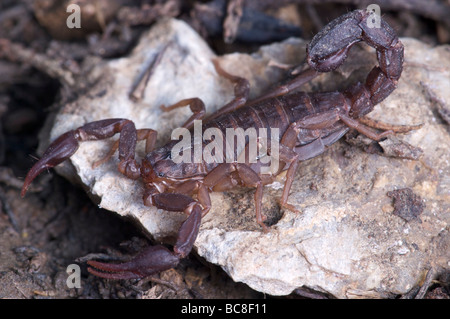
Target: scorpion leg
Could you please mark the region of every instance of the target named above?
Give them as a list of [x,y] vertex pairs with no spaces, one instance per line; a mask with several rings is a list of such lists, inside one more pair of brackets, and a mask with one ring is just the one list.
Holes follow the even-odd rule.
[[310,81],[319,75],[319,72],[312,68],[308,68],[299,74],[292,80],[288,82],[283,85],[277,87],[271,91],[255,99],[248,102],[247,105],[252,105],[260,102],[267,99],[287,94],[300,87],[304,84]]
[[[244,105],[247,101],[249,93],[249,83],[246,79],[236,76],[230,74],[223,69],[222,68],[217,60],[213,59],[212,61],[217,73],[235,84],[234,92],[235,94],[235,98],[224,106],[209,116],[206,121],[212,120],[211,119],[234,110]],[[164,112],[189,105],[193,114],[182,127],[190,128],[195,120],[203,119],[206,112],[204,102],[198,98],[187,98],[189,99],[184,99],[170,106],[166,106],[162,105],[161,108]]]
[[191,110],[194,114],[184,123],[182,127],[189,129],[193,124],[194,120],[198,120],[203,119],[206,113],[206,111],[204,103],[201,99],[197,98],[187,98],[189,99],[184,99],[170,106],[167,106],[161,105],[161,109],[165,112],[167,112],[177,108],[182,107],[189,105]]
[[105,139],[111,137],[117,133],[120,133],[119,146],[119,156],[120,162],[118,168],[121,173],[130,178],[137,179],[140,175],[139,164],[134,160],[137,135],[135,126],[132,121],[125,119],[107,119],[88,123],[74,130],[65,133],[56,139],[47,149],[40,160],[33,165],[26,177],[21,192],[21,196],[23,197],[32,181],[43,171],[53,167],[63,162],[75,153],[79,146],[79,142],[93,140]]
[[255,195],[254,194],[255,203],[256,219],[266,233],[268,231],[268,227],[264,223],[266,218],[262,213],[263,182],[256,172],[253,171],[248,165],[239,163],[224,163],[219,165],[206,175],[203,182],[206,187],[210,189],[214,189],[216,191],[222,189],[227,189],[238,183],[231,176],[232,172],[236,172],[243,186],[256,188]]
[[359,122],[369,127],[381,130],[390,130],[396,133],[406,133],[420,128],[424,125],[422,124],[410,125],[398,125],[386,123],[370,118],[364,117],[363,118],[359,118]]
[[[324,142],[320,136],[312,142],[308,144],[300,146],[296,146],[298,139],[299,128],[314,129],[319,129],[330,126],[338,121],[339,117],[337,112],[333,110],[332,111],[320,113],[296,123],[291,124],[282,137],[280,142],[279,155],[279,159],[283,162],[289,165],[286,175],[286,180],[281,198],[279,203],[283,207],[295,212],[299,211],[287,202],[290,190],[300,161],[303,161],[314,157],[326,151]],[[331,140],[334,142],[334,138],[340,137],[348,130],[344,127],[344,132],[340,130],[332,134]]]
[[395,133],[391,130],[388,130],[381,133],[379,133],[375,131],[371,128],[363,124],[359,121],[352,118],[344,114],[340,114],[340,119],[348,126],[354,129],[373,140],[378,141],[388,136],[389,135]]
[[295,125],[291,125],[283,136],[280,147],[279,159],[287,164],[290,164],[286,174],[286,181],[284,186],[282,195],[279,202],[280,206],[288,209],[294,212],[298,212],[298,210],[293,206],[287,203],[288,198],[291,187],[294,180],[296,171],[300,162],[317,156],[325,151],[327,146],[332,144],[343,136],[349,129],[345,126],[326,137],[319,137],[312,142],[306,145],[296,146],[293,150],[286,145],[292,145],[292,141],[297,141],[297,136],[298,132],[295,127]]
[[281,197],[279,201],[280,206],[288,209],[294,212],[298,213],[298,210],[293,206],[287,203],[288,198],[292,184],[294,180],[295,176],[300,160],[300,156],[293,150],[285,146],[280,145],[280,160],[284,161],[286,164],[290,164],[286,174],[286,180],[283,188],[283,192]]
[[[283,188],[283,192],[281,197],[279,201],[280,206],[288,209],[295,212],[299,211],[293,206],[287,203],[288,198],[291,187],[294,180],[295,176],[301,157],[294,149],[298,138],[299,128],[298,123],[292,123],[286,131],[281,139],[279,149],[279,160],[289,165],[286,174],[286,180]],[[319,137],[316,141],[321,139]],[[271,154],[271,155],[273,159],[273,154]],[[268,151],[270,152],[270,147]]]
[[176,267],[181,259],[187,256],[191,250],[198,234],[201,222],[202,214],[201,206],[195,202],[185,209],[190,211],[189,216],[182,224],[179,230],[176,242],[174,246],[173,252],[163,246],[150,246],[144,250],[131,260],[127,262],[116,264],[104,263],[92,260],[87,262],[89,266],[88,271],[93,274],[100,277],[110,279],[136,279],[143,278],[162,271]]
[[250,89],[250,85],[247,79],[237,76],[231,74],[227,72],[222,68],[217,59],[212,60],[217,73],[223,77],[234,83],[234,92],[235,98],[212,114],[205,120],[210,121],[212,119],[224,114],[235,110],[245,105],[248,99]]
[[264,223],[267,217],[262,214],[263,185],[260,177],[248,166],[244,164],[239,164],[239,163],[235,165],[237,173],[243,182],[244,186],[251,187],[256,187],[255,196],[254,194],[255,203],[256,219],[258,224],[262,227],[264,232],[268,232],[268,227]]
[[286,181],[284,186],[282,195],[279,202],[280,206],[281,206],[295,212],[299,211],[293,206],[287,203],[288,198],[291,187],[294,180],[296,171],[300,162],[317,156],[324,152],[327,146],[332,144],[343,136],[349,129],[345,126],[326,137],[319,137],[312,142],[306,145],[296,146],[293,150],[287,146],[292,145],[292,141],[297,141],[297,136],[298,132],[295,127],[295,125],[291,125],[283,136],[280,146],[280,152],[279,156],[280,160],[288,164],[290,164],[286,174]]

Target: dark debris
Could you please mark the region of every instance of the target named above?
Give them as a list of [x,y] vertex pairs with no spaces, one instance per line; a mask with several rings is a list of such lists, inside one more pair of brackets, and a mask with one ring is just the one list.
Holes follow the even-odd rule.
[[421,197],[413,193],[413,191],[409,188],[404,188],[402,189],[394,190],[387,193],[387,196],[393,198],[394,202],[394,210],[393,214],[398,216],[408,222],[418,219],[419,215],[422,213],[425,208],[425,204],[421,198]]

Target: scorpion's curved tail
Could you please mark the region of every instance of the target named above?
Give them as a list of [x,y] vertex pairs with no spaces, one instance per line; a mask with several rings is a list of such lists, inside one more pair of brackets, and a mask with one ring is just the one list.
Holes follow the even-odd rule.
[[387,97],[395,89],[403,69],[403,61],[404,47],[394,31],[382,18],[364,10],[357,10],[348,13],[332,21],[313,38],[307,48],[308,54],[307,62],[314,69],[320,72],[328,72],[337,68],[343,64],[352,45],[358,42],[363,41],[376,49],[379,66],[373,68],[369,74],[364,84],[358,83],[352,86],[343,92],[351,105],[350,116],[358,118],[372,111],[373,107]]

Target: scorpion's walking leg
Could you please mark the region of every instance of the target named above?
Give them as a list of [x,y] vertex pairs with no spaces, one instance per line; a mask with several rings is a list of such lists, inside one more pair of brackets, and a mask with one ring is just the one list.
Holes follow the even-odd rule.
[[[137,179],[140,175],[140,167],[135,158],[135,148],[138,137],[134,123],[126,119],[107,119],[88,123],[74,130],[67,132],[56,139],[47,149],[40,160],[34,164],[26,176],[21,193],[22,198],[24,196],[30,184],[42,171],[55,166],[63,162],[76,152],[79,146],[79,142],[91,140],[99,140],[111,137],[117,133],[120,133],[119,144],[119,163],[118,168],[121,173],[132,179]],[[154,130],[147,134],[152,135],[157,133]]]
[[[280,172],[287,163],[289,166],[286,173],[286,180],[283,188],[283,192],[281,197],[279,201],[280,206],[288,209],[295,212],[299,212],[293,206],[287,203],[288,198],[291,187],[294,180],[295,176],[299,163],[301,159],[300,155],[294,150],[298,137],[298,128],[297,123],[293,123],[286,131],[281,139],[280,144],[278,150],[278,154],[275,154],[274,150],[269,146],[268,149],[268,153],[271,157],[271,161],[278,160],[278,169]],[[278,174],[274,171],[274,175]]]
[[[255,195],[254,194],[256,217],[257,221],[266,233],[268,228],[264,223],[266,218],[262,213],[263,184],[260,178],[248,165],[239,163],[224,163],[219,165],[207,174],[203,182],[205,186],[216,191],[223,189],[228,189],[233,186],[234,186],[240,181],[243,186],[256,188]],[[234,172],[238,175],[237,180],[231,177]]]
[[284,162],[289,165],[286,175],[286,180],[284,186],[282,195],[279,201],[280,206],[288,209],[295,212],[299,212],[293,206],[287,203],[288,198],[291,187],[300,161],[300,156],[293,150],[289,148],[282,144],[280,144],[280,151],[279,156],[280,160]]
[[273,89],[269,92],[255,99],[248,102],[247,105],[252,105],[260,102],[267,99],[287,94],[295,90],[316,77],[321,73],[312,68],[308,68],[300,73],[293,79],[284,84]]
[[222,68],[217,59],[212,60],[217,73],[223,77],[234,83],[234,99],[225,105],[209,116],[206,120],[209,121],[219,116],[235,110],[245,105],[249,97],[250,85],[247,79],[237,76],[231,74],[227,72]]
[[[361,121],[361,119],[354,119],[342,113],[339,117],[347,126],[354,129],[360,133],[366,136],[375,141],[379,141],[384,138],[394,133],[403,133],[420,128],[423,124],[415,125],[392,125],[376,121],[377,122],[372,122],[372,120],[366,121]],[[385,130],[384,132],[379,133],[372,128],[374,127],[369,124],[374,124],[375,128]]]
[[382,122],[371,118],[363,117],[358,119],[360,123],[361,123],[369,127],[381,130],[388,131],[392,131],[396,133],[406,133],[420,128],[424,125],[422,124],[410,125],[398,125]]
[[[234,110],[244,105],[248,99],[249,91],[249,82],[245,79],[228,73],[222,69],[217,60],[212,60],[217,73],[235,84],[234,92],[235,94],[235,98],[224,106],[209,116],[206,121],[212,120],[211,119]],[[199,120],[204,118],[206,111],[204,102],[198,98],[187,98],[189,99],[184,99],[172,105],[168,106],[161,105],[161,109],[166,112],[180,107],[189,106],[193,114],[183,125],[184,128],[190,128],[195,120]]]
[[340,114],[340,119],[348,126],[354,129],[373,140],[378,141],[388,136],[389,135],[394,133],[392,130],[388,130],[381,133],[379,133],[375,131],[371,128],[363,124],[359,121],[352,118],[344,114]]
[[184,99],[170,106],[167,106],[161,105],[161,109],[165,112],[171,111],[171,110],[189,105],[190,108],[193,113],[193,115],[181,126],[188,129],[193,125],[194,121],[195,120],[199,120],[203,119],[206,113],[206,111],[204,103],[201,99],[197,98],[187,98],[189,99]]
[[[280,145],[280,160],[286,163],[291,163],[286,174],[286,179],[282,195],[280,199],[280,206],[288,209],[294,212],[298,212],[298,210],[293,206],[287,203],[288,198],[291,187],[294,180],[296,171],[300,162],[314,157],[319,155],[325,151],[327,146],[332,144],[339,139],[349,130],[345,127],[337,131],[326,137],[320,136],[312,142],[306,145],[296,146],[293,150],[282,144],[290,145],[290,141],[294,140],[293,135],[289,132],[297,132],[295,126],[291,126],[287,131],[283,137],[284,141]],[[296,134],[295,136],[295,142],[296,140]]]
[[[282,195],[280,201],[281,206],[293,211],[298,212],[295,208],[287,203],[290,190],[300,161],[303,161],[316,156],[325,151],[325,146],[320,135],[320,129],[330,126],[339,120],[339,116],[337,112],[333,110],[330,111],[316,114],[301,121],[292,123],[288,128],[280,140],[279,157],[280,161],[289,165],[286,175],[286,179]],[[298,137],[300,129],[304,129],[317,130],[319,136],[314,141],[301,147],[297,147]],[[272,158],[275,156],[271,153]]]
[[243,182],[245,187],[256,187],[254,198],[255,202],[256,222],[263,228],[264,232],[268,232],[268,227],[264,223],[267,217],[262,214],[263,185],[259,175],[253,171],[250,167],[245,164],[236,164],[236,170],[240,178]]

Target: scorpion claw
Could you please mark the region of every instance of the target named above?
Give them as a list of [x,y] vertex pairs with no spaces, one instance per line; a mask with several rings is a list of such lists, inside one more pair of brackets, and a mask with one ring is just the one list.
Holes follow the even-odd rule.
[[40,173],[49,168],[51,168],[61,163],[75,153],[78,148],[79,144],[77,139],[78,137],[76,131],[70,131],[62,135],[51,144],[45,152],[40,160],[34,164],[35,165],[31,168],[26,177],[21,191],[21,197],[24,197],[31,183]]
[[117,264],[104,263],[91,260],[87,262],[90,267],[88,267],[88,271],[94,275],[97,276],[108,279],[138,279],[146,277],[155,273],[160,272],[175,267],[179,261],[180,258],[163,246],[150,246],[140,253],[130,261]]
[[95,268],[88,267],[88,271],[92,274],[98,277],[100,277],[106,279],[139,279],[140,277],[132,272],[131,271],[117,272],[108,272],[101,270],[97,270],[96,268],[100,269],[109,264],[107,264],[94,261],[90,261],[89,264]]
[[198,205],[194,205],[190,214],[186,220],[181,225],[176,243],[174,247],[174,252],[172,252],[164,246],[151,246],[145,249],[130,261],[118,264],[110,264],[91,260],[87,262],[89,266],[88,271],[94,275],[108,279],[140,279],[165,270],[173,268],[177,266],[181,258],[186,257],[191,250],[198,233],[202,214],[202,208]]

